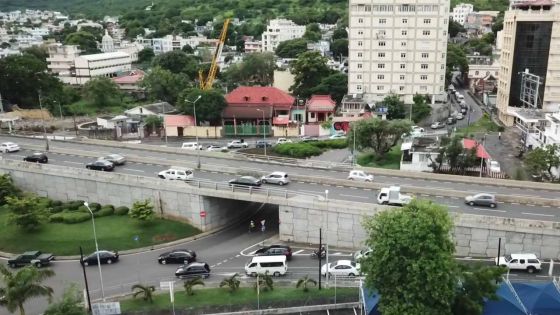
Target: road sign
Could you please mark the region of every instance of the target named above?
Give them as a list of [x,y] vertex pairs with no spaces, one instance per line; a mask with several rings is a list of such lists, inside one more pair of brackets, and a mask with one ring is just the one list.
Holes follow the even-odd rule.
[[202,210],[201,212],[200,210],[200,217],[202,218],[206,217],[206,211]]
[[93,303],[92,306],[92,314],[95,315],[114,315],[121,314],[120,306],[120,302],[111,302],[109,303]]

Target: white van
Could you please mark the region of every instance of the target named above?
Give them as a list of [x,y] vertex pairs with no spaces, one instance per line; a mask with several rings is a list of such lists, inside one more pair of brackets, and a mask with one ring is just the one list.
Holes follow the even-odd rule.
[[277,256],[255,256],[246,264],[245,269],[246,274],[252,276],[257,276],[257,274],[266,274],[268,271],[268,274],[276,277],[281,275],[285,275],[287,271],[286,255],[279,255]]
[[202,146],[196,142],[184,142],[181,147],[182,149],[191,150],[202,150]]
[[158,173],[158,177],[162,179],[175,180],[189,180],[193,179],[193,170],[191,169],[186,168],[182,167],[173,167],[173,166],[169,169],[165,170]]

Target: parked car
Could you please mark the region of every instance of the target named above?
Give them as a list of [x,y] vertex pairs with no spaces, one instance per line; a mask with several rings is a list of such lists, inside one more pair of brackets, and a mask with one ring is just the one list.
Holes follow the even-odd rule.
[[112,162],[104,160],[97,160],[97,161],[85,164],[87,169],[96,170],[107,171],[111,171],[114,169],[114,165]]
[[316,137],[308,136],[301,136],[300,139],[303,142],[308,142],[317,141],[320,140]]
[[54,256],[50,253],[43,253],[40,251],[29,251],[14,257],[13,257],[8,260],[8,265],[13,268],[20,267],[18,266],[33,265],[39,267],[49,265],[52,260],[54,260]]
[[271,256],[282,255],[286,256],[287,260],[291,260],[292,256],[292,250],[290,246],[284,245],[272,245],[258,249],[255,253],[256,256]]
[[283,172],[273,172],[273,173],[263,176],[262,175],[261,182],[263,183],[279,184],[280,186],[288,184],[290,180],[287,173]]
[[193,178],[193,171],[192,169],[177,167],[172,167],[172,168],[159,172],[158,175],[159,178],[171,180],[189,180]]
[[490,160],[489,167],[490,172],[500,173],[501,171],[500,163],[498,161],[494,160]]
[[456,123],[456,119],[453,117],[448,117],[447,120],[447,125],[451,125]]
[[205,149],[208,151],[216,151],[221,152],[228,149],[227,148],[227,147],[216,145],[210,145]]
[[227,148],[229,149],[234,148],[248,148],[248,143],[247,143],[242,140],[233,140],[227,144]]
[[180,266],[175,272],[175,276],[179,278],[192,278],[197,277],[208,278],[210,275],[210,268],[208,264],[203,262],[192,262],[192,263],[185,265]]
[[430,126],[431,129],[438,129],[445,128],[445,124],[443,122],[435,121],[437,122],[433,122]]
[[479,205],[484,206],[488,206],[494,209],[497,205],[496,199],[494,195],[485,193],[480,193],[475,195],[465,197],[465,203],[470,205],[471,206]]
[[272,144],[267,141],[263,140],[260,140],[256,141],[256,148],[259,148],[272,147]]
[[0,151],[3,153],[16,152],[20,150],[20,146],[15,143],[11,142],[0,143]]
[[346,135],[342,134],[338,133],[340,134],[334,134],[329,137],[329,139],[335,140],[338,139],[346,139]]
[[45,153],[36,152],[38,153],[34,153],[25,157],[24,158],[23,160],[27,162],[42,163],[48,163],[48,158]]
[[367,182],[371,182],[374,180],[374,176],[372,174],[368,174],[361,170],[351,170],[347,178],[349,180],[363,181]]
[[321,268],[321,273],[324,277],[328,274],[330,276],[341,276],[352,277],[360,275],[360,264],[353,261],[347,260],[339,260],[332,263],[324,264]]
[[355,252],[353,256],[354,260],[358,262],[363,258],[368,257],[372,252],[371,248],[366,248]]
[[532,273],[540,271],[542,267],[541,262],[535,254],[512,254],[510,255],[503,256],[494,259],[494,262],[502,266],[515,270],[525,270],[529,273]]
[[109,155],[102,157],[101,157],[97,160],[104,160],[112,162],[115,165],[124,165],[126,162],[126,158],[123,156],[119,154],[109,154]]
[[186,142],[182,143],[181,149],[190,150],[201,150],[204,148],[199,143],[195,142]]
[[173,263],[188,264],[196,260],[196,254],[194,251],[185,249],[176,249],[169,252],[162,253],[158,258],[158,263],[161,264]]
[[455,119],[460,120],[464,119],[464,118],[463,114],[459,112],[459,114],[458,112],[455,116]]
[[277,144],[292,143],[292,140],[291,139],[283,138],[278,138],[277,140]]
[[421,135],[425,133],[425,129],[421,127],[417,126],[412,126],[412,129],[411,134],[416,135]]
[[251,176],[243,176],[236,178],[229,181],[229,185],[232,186],[248,186],[257,187],[261,186],[261,180]]
[[[111,264],[115,262],[118,262],[119,258],[119,254],[115,251],[101,250],[99,252],[99,262],[102,264]],[[98,263],[97,252],[95,252],[83,258],[81,262],[84,266],[95,265],[99,264]]]
[[466,107],[461,107],[461,112],[464,116],[466,115],[468,111],[468,107],[464,106]]

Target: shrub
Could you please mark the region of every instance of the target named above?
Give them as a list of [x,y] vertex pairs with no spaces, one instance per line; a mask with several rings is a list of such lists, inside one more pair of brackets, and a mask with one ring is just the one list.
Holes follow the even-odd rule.
[[285,144],[281,144],[273,147],[274,152],[279,154],[288,156],[296,158],[301,158],[320,155],[323,151],[321,149],[315,146],[308,143],[287,143]]
[[95,212],[99,210],[100,208],[101,210],[101,205],[98,203],[90,203],[89,206],[93,212]]
[[52,203],[51,199],[50,199],[46,197],[38,197],[37,200],[37,207],[42,208],[47,208],[51,207]]
[[51,202],[51,206],[54,207],[63,206],[63,202],[59,200],[54,200]]
[[61,205],[57,206],[54,206],[50,208],[50,212],[54,214],[57,213],[59,213],[65,210],[66,209],[62,206]]
[[347,148],[347,140],[345,139],[336,139],[332,140],[325,140],[312,142],[308,143],[319,148],[326,149],[342,149]]
[[129,208],[125,206],[120,206],[115,209],[115,214],[118,215],[127,215],[129,211]]
[[113,206],[112,205],[110,206],[105,206],[103,207],[93,215],[96,217],[100,217],[109,216],[113,214],[115,210]]
[[89,213],[77,212],[63,212],[62,214],[63,218],[63,222],[67,224],[72,224],[84,222],[89,220],[90,219],[90,215]]
[[55,213],[49,217],[49,222],[54,223],[62,223],[64,220],[64,213]]
[[[87,207],[83,205],[77,208],[77,212],[81,212],[88,213],[89,215],[89,211]],[[96,212],[96,210],[93,210],[95,209],[90,207],[92,211],[92,212]]]

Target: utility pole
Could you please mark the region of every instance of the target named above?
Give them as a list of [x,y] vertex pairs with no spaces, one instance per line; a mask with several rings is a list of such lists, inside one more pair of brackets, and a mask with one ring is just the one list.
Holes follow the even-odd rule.
[[2,100],[2,97],[0,93],[0,113],[3,113],[4,111]]
[[[322,240],[322,228],[320,228],[319,231],[319,249],[318,254],[319,270],[319,274],[318,289],[321,290],[321,282],[322,278],[321,271],[321,258]],[[328,275],[328,266],[326,266],[327,268],[326,272]]]
[[45,142],[45,147],[46,151],[49,151],[49,144],[47,136],[45,121],[44,116],[44,111],[43,111],[41,95],[41,90],[38,91],[38,96],[41,113],[42,124],[43,126],[43,130]]
[[87,278],[84,262],[83,264],[83,251],[81,245],[80,247],[80,260],[83,272],[83,273],[85,284],[87,298],[88,308],[89,312],[91,313],[92,310],[91,303],[89,288]]

